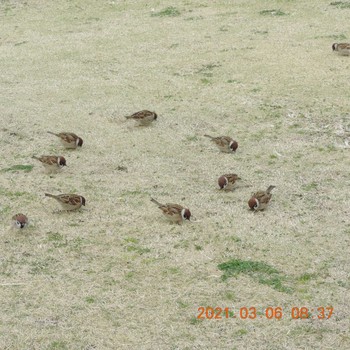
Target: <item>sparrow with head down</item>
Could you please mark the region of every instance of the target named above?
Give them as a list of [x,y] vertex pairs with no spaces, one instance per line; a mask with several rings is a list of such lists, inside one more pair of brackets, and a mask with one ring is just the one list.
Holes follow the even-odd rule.
[[182,224],[182,222],[186,220],[190,220],[191,214],[190,210],[180,205],[176,204],[168,203],[166,204],[162,204],[155,200],[155,199],[151,198],[151,201],[156,204],[161,211],[162,211],[166,218],[170,221],[178,224]]
[[65,148],[72,149],[76,149],[77,147],[81,147],[83,144],[83,139],[75,134],[75,133],[68,132],[54,133],[50,131],[48,131],[48,133],[57,136],[55,137],[59,137],[62,144]]
[[45,196],[50,197],[55,199],[59,202],[63,209],[68,211],[75,210],[79,209],[81,206],[85,206],[86,201],[84,197],[80,195],[74,194],[67,194],[53,195],[45,192]]
[[66,163],[66,159],[62,156],[43,156],[39,157],[33,156],[32,158],[37,160],[41,162],[45,169],[49,172],[56,172],[60,170],[65,166],[67,165]]
[[153,121],[157,120],[158,115],[154,112],[152,112],[147,110],[143,110],[138,112],[137,112],[129,116],[125,116],[126,119],[132,119],[136,121],[136,125],[139,126],[146,126],[150,125]]
[[232,153],[236,151],[238,147],[238,143],[230,137],[228,136],[222,136],[214,137],[206,134],[206,135],[203,136],[210,138],[212,142],[214,142],[221,152],[228,153]]
[[345,56],[349,56],[350,54],[350,44],[348,43],[334,43],[332,46],[332,50],[340,55]]
[[237,181],[242,179],[236,174],[225,174],[221,176],[220,176],[218,180],[218,184],[220,188],[220,190],[230,191],[234,189],[237,185]]
[[276,187],[272,185],[268,187],[266,191],[259,191],[253,194],[248,203],[250,209],[253,210],[257,211],[266,209],[270,201],[272,196],[271,191]]
[[15,214],[12,218],[13,226],[18,229],[22,229],[27,227],[29,223],[29,221],[26,215],[25,215],[21,213],[17,213],[19,214]]

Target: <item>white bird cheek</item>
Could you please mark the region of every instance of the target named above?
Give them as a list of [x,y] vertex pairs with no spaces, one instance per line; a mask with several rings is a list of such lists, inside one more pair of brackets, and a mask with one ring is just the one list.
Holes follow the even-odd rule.
[[254,207],[255,210],[258,209],[258,208],[260,204],[258,200],[256,199],[255,198],[256,204]]
[[185,209],[182,209],[181,212],[181,216],[184,221],[185,219],[185,215],[184,217],[185,213]]

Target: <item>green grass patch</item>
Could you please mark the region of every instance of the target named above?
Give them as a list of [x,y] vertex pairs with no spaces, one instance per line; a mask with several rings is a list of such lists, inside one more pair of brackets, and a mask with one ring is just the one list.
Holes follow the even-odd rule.
[[47,238],[48,241],[52,243],[52,244],[55,248],[59,248],[64,247],[68,245],[68,242],[65,236],[64,235],[57,232],[49,232]]
[[0,195],[2,195],[10,198],[14,198],[24,196],[29,194],[27,192],[23,192],[17,191],[13,192],[0,187]]
[[303,283],[303,284],[308,282],[312,279],[315,278],[315,274],[306,273],[302,274],[298,279],[297,278],[298,282]]
[[210,80],[206,78],[202,78],[201,81],[202,83],[206,85],[211,83],[211,81]]
[[184,18],[185,21],[190,21],[201,20],[204,18],[201,16],[194,16],[190,17]]
[[172,6],[170,6],[158,12],[152,13],[151,16],[154,17],[175,17],[180,15],[181,14],[179,10],[176,8]]
[[246,329],[240,329],[236,331],[235,330],[234,334],[236,337],[240,337],[245,335],[249,333],[248,332]]
[[203,73],[201,74],[207,73],[211,71],[216,68],[217,68],[221,66],[220,64],[210,63],[208,64],[202,65],[202,67],[198,69],[195,73]]
[[191,317],[190,321],[189,321],[191,325],[197,325],[201,323],[202,321],[203,323],[203,319],[198,319],[198,318],[194,316],[192,317]]
[[3,172],[15,172],[22,171],[27,173],[31,171],[33,171],[32,170],[34,166],[32,165],[15,165],[9,168],[7,168],[0,170]]
[[89,296],[85,298],[85,301],[89,304],[93,304],[95,301],[95,297],[91,296]]
[[147,253],[151,251],[149,248],[144,248],[139,245],[138,246],[139,240],[137,239],[132,237],[129,237],[124,239],[124,240],[127,244],[126,245],[126,250],[129,252],[135,252],[141,255],[145,253]]
[[302,184],[302,189],[305,191],[309,191],[316,190],[318,186],[318,183],[314,182],[311,182],[311,183],[303,185]]
[[343,2],[345,1],[335,1],[337,2],[332,2],[331,1],[330,6],[332,6],[342,9],[349,9],[350,7],[350,3],[349,1]]
[[260,15],[269,16],[283,16],[287,15],[287,14],[279,9],[273,9],[271,10],[263,10],[259,12]]
[[186,135],[186,140],[192,142],[197,142],[199,140],[198,136],[194,135],[188,135],[187,137]]
[[277,269],[263,262],[253,261],[246,261],[237,259],[233,259],[223,263],[219,264],[218,267],[222,272],[223,270],[222,280],[226,280],[230,277],[236,277],[240,274],[245,274],[249,276],[258,281],[258,283],[267,285],[278,291],[287,293],[292,292],[290,288],[283,285],[283,283],[286,279],[286,277],[280,273]]
[[235,79],[230,79],[225,82],[229,83],[240,83],[240,81]]
[[347,38],[347,36],[346,35],[342,33],[342,34],[325,35],[321,36],[316,36],[315,39],[325,39],[342,40],[346,40]]
[[49,345],[48,350],[68,350],[68,346],[67,346],[66,342],[62,341],[55,341],[53,342]]
[[43,275],[49,274],[52,272],[51,268],[53,264],[57,262],[55,259],[51,258],[48,258],[40,261],[36,261],[31,263],[31,267],[29,271],[29,274],[36,275],[40,275],[45,274]]
[[278,273],[278,270],[274,268],[269,265],[262,262],[250,261],[246,261],[237,259],[233,259],[227,262],[219,264],[218,267],[220,270],[224,271],[224,277],[225,279],[230,276],[236,276],[241,273],[245,273],[244,274],[257,272],[267,274]]
[[130,252],[135,252],[141,255],[145,253],[149,253],[151,250],[149,248],[145,248],[135,245],[128,245],[126,248],[127,251]]

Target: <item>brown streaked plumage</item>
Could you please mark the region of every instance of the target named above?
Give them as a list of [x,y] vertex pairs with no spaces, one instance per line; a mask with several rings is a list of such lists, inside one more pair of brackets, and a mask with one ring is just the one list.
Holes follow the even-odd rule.
[[72,210],[76,210],[80,208],[82,205],[85,206],[85,199],[83,196],[75,194],[69,194],[53,195],[45,192],[45,196],[50,197],[55,199],[59,202],[63,209],[68,211]]
[[159,209],[161,209],[166,218],[172,222],[174,222],[181,225],[184,220],[190,220],[191,214],[190,210],[180,205],[176,204],[169,203],[165,204],[162,204],[155,200],[155,199],[151,198],[151,201],[157,205]]
[[76,149],[77,147],[81,147],[83,144],[83,139],[75,134],[75,133],[68,132],[54,133],[50,131],[48,131],[48,133],[60,138],[60,140],[64,147],[70,149]]
[[237,180],[241,180],[241,178],[236,174],[225,174],[221,176],[220,176],[218,180],[218,184],[221,190],[225,190],[228,191],[233,190],[236,185]]
[[266,209],[270,201],[272,196],[271,191],[276,187],[272,185],[271,184],[266,191],[259,191],[253,194],[251,198],[248,202],[249,208],[256,211]]
[[28,226],[29,221],[26,215],[25,215],[21,213],[17,213],[19,214],[15,214],[12,218],[13,224],[15,228],[22,229]]
[[209,138],[214,142],[221,152],[227,153],[231,153],[236,151],[238,147],[238,143],[230,137],[228,136],[222,136],[214,137],[206,134],[204,136]]
[[153,121],[157,120],[158,115],[154,112],[152,112],[147,110],[144,110],[137,112],[129,116],[125,116],[126,119],[134,119],[136,122],[138,126],[146,126],[150,125]]
[[334,43],[332,46],[332,50],[336,52],[340,55],[345,56],[349,56],[350,54],[350,44],[348,43]]
[[63,167],[67,165],[66,163],[66,159],[62,156],[43,156],[39,157],[33,156],[32,158],[40,161],[47,171],[51,172],[55,172],[62,169]]

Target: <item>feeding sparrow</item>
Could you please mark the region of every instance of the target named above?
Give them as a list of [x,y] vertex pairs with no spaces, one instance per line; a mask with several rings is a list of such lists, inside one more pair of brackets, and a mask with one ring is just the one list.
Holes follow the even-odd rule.
[[234,186],[235,188],[236,182],[237,180],[241,180],[241,178],[236,174],[223,174],[225,175],[220,176],[218,180],[218,184],[221,190],[225,190],[228,191],[233,190]]
[[80,208],[82,205],[85,206],[85,198],[82,196],[75,194],[68,194],[54,195],[46,193],[45,192],[45,196],[50,197],[55,199],[59,202],[63,209],[68,211],[72,210],[76,210]]
[[178,224],[180,224],[185,220],[190,220],[191,214],[190,210],[179,205],[175,204],[168,203],[166,204],[162,204],[155,200],[155,199],[151,198],[151,201],[156,204],[166,217],[169,220]]
[[15,228],[21,229],[27,227],[29,222],[27,216],[21,213],[17,213],[19,214],[15,214],[12,218],[13,224]]
[[61,142],[65,148],[74,149],[83,145],[83,141],[82,138],[78,137],[76,134],[67,132],[62,132],[57,134],[52,132],[48,131],[48,133],[56,136],[59,137]]
[[268,205],[272,196],[271,191],[276,187],[272,185],[271,184],[266,191],[259,191],[253,194],[251,199],[248,202],[249,208],[252,210],[265,210]]
[[62,169],[63,167],[67,165],[66,163],[66,159],[62,156],[43,156],[39,157],[33,156],[32,158],[40,161],[45,168],[48,172],[55,172]]
[[209,135],[204,135],[204,136],[209,138],[214,142],[221,152],[230,153],[235,152],[238,147],[238,143],[230,137],[226,136],[213,137]]
[[134,119],[136,122],[138,126],[147,126],[157,119],[158,115],[154,112],[153,112],[146,110],[142,110],[124,118],[129,119]]
[[346,56],[350,55],[350,44],[348,43],[334,43],[332,46],[333,51],[335,51],[340,55]]

